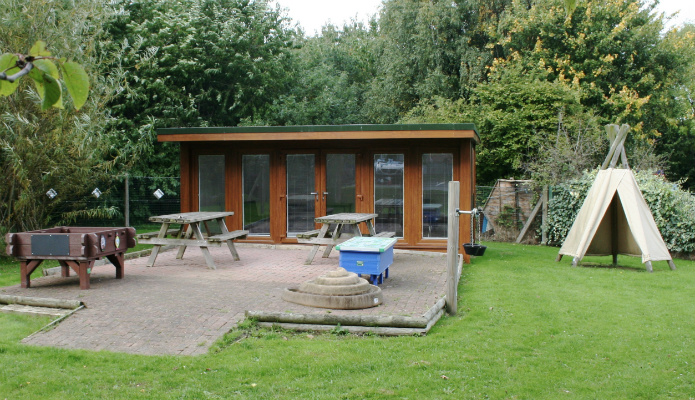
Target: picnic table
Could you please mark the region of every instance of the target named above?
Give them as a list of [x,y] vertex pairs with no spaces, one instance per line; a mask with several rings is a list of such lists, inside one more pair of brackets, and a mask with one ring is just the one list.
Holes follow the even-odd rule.
[[[391,237],[396,234],[393,232],[385,232],[376,234],[372,220],[379,216],[378,214],[370,213],[340,213],[314,218],[315,222],[321,224],[321,229],[302,233],[297,235],[298,243],[307,243],[314,244],[311,251],[305,262],[306,265],[311,264],[321,245],[326,245],[322,258],[327,258],[330,254],[333,247],[348,240],[348,237],[340,238],[345,228],[351,228],[354,232],[354,236],[363,236],[359,227],[361,223],[365,224],[370,236],[378,236]],[[336,225],[333,230],[329,231],[330,225]]]
[[[207,247],[220,247],[222,243],[226,243],[235,261],[241,260],[232,240],[248,236],[249,230],[238,230],[230,232],[227,228],[225,221],[225,217],[234,215],[234,212],[189,212],[167,215],[155,216],[148,218],[152,222],[163,224],[159,231],[138,235],[139,242],[145,244],[153,244],[154,248],[147,263],[147,267],[153,267],[161,247],[167,245],[180,246],[176,259],[182,259],[187,246],[200,247],[209,269],[216,269],[213,259]],[[212,235],[208,223],[212,221],[217,221],[221,234]],[[173,224],[179,224],[179,229],[168,229]],[[204,228],[207,236],[202,235],[201,224]]]

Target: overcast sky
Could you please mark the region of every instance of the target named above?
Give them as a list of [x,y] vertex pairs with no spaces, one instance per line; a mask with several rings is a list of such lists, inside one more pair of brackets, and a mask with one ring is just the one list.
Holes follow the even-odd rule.
[[[371,15],[377,15],[382,0],[276,0],[287,12],[290,18],[302,26],[306,34],[313,35],[319,32],[322,26],[329,22],[342,28],[343,23],[355,18],[366,23]],[[679,15],[674,22],[677,26],[685,21],[695,22],[695,0],[662,0],[658,10],[668,14],[681,10]]]

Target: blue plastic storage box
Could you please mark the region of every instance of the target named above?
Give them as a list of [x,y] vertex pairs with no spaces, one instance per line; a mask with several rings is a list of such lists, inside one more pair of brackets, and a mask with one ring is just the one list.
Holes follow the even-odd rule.
[[348,271],[356,273],[359,275],[363,274],[370,275],[372,284],[379,284],[383,283],[383,279],[388,278],[388,270],[393,261],[393,247],[398,240],[394,238],[372,237],[355,237],[344,242],[335,248],[340,251],[339,262],[340,266]]

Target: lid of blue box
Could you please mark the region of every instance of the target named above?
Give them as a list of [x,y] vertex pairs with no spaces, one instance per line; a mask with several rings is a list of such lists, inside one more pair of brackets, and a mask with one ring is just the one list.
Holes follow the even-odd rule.
[[347,251],[379,252],[384,252],[391,247],[397,242],[397,238],[373,237],[354,237],[336,246],[336,250]]

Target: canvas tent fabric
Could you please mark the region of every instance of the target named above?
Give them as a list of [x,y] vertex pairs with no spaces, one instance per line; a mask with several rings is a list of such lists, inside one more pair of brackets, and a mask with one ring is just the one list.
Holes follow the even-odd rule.
[[615,255],[619,254],[641,256],[643,263],[654,261],[673,260],[660,234],[650,210],[643,197],[631,169],[610,169],[599,170],[596,178],[558,254],[571,256],[579,261],[586,255]]

